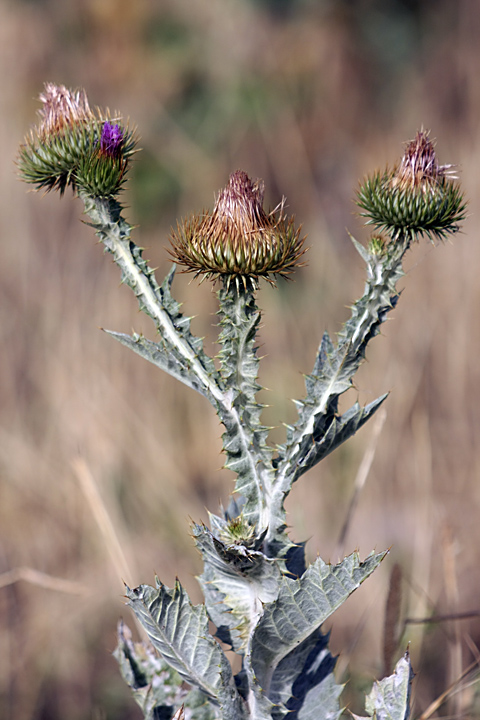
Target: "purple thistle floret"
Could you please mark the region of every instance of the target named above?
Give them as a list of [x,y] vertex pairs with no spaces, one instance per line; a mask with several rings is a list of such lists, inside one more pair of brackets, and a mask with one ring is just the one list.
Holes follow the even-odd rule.
[[118,157],[121,153],[121,147],[123,140],[123,131],[118,124],[113,125],[108,121],[104,122],[100,139],[100,149],[102,153],[111,157]]

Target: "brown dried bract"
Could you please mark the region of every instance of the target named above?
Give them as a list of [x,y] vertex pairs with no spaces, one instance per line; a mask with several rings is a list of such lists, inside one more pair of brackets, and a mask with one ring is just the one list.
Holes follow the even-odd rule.
[[439,165],[437,159],[435,151],[435,143],[429,137],[429,131],[418,131],[414,139],[408,143],[403,157],[395,173],[392,184],[414,188],[427,188],[442,178],[448,177],[452,179],[457,177],[453,174],[455,165]]
[[68,89],[62,85],[59,86],[52,83],[45,83],[45,88],[44,92],[40,94],[39,99],[43,104],[43,108],[38,111],[42,121],[38,129],[38,136],[45,138],[53,134],[58,134],[63,128],[72,126],[95,118],[94,114],[90,108],[87,96],[85,90],[79,89],[73,91]]

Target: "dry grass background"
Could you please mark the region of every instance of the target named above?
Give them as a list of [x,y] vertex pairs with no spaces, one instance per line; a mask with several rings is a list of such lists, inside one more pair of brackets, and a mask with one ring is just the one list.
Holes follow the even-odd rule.
[[[169,268],[165,238],[176,217],[207,206],[237,167],[265,180],[268,203],[275,205],[283,194],[310,238],[309,267],[297,273],[296,282],[262,290],[260,302],[265,312],[261,335],[267,423],[277,426],[271,437],[282,440],[281,422],[295,419],[291,397],[300,397],[323,329],[336,331],[362,288],[362,265],[348,240],[345,227],[365,238],[351,201],[358,177],[398,158],[402,146],[422,124],[437,138],[440,162],[458,162],[471,213],[460,236],[438,248],[423,242],[410,252],[404,295],[380,337],[374,341],[356,383],[362,403],[391,390],[374,460],[345,541],[345,551],[393,548],[382,567],[331,621],[333,649],[340,653],[339,670],[350,678],[346,698],[358,712],[356,693],[382,672],[383,625],[390,574],[396,562],[402,569],[402,618],[480,610],[480,408],[480,249],[478,234],[480,123],[480,5],[473,0],[422,2],[395,0],[276,0],[86,0],[78,2],[4,0],[0,5],[0,215],[1,219],[0,306],[0,717],[22,719],[139,718],[112,660],[117,617],[132,619],[122,605],[121,575],[132,585],[151,581],[155,570],[168,585],[178,576],[196,601],[201,600],[194,576],[201,568],[189,534],[189,517],[199,520],[228,496],[232,477],[220,468],[221,430],[211,408],[187,390],[114,343],[99,328],[152,332],[127,288],[119,287],[119,274],[80,219],[81,205],[72,199],[28,194],[14,176],[15,149],[33,119],[44,80],[87,88],[91,102],[120,109],[140,126],[142,148],[125,198],[129,220],[140,225],[135,237],[162,277]],[[288,502],[294,538],[310,538],[309,553],[337,561],[338,541],[358,469],[375,431],[372,424],[301,481]],[[415,670],[415,712],[417,716],[479,655],[480,623],[475,617],[460,621],[408,626],[397,652],[410,640]],[[215,298],[206,283],[200,287],[178,275],[173,290],[213,350]],[[475,713],[475,687],[467,687],[439,711],[442,716]],[[96,521],[103,507],[107,512],[122,550],[116,549],[104,520]]]

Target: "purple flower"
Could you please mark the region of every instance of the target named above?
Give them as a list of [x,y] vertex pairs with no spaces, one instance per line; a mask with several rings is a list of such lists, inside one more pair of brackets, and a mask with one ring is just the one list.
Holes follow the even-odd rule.
[[123,140],[123,131],[118,124],[113,125],[108,121],[104,122],[100,139],[100,148],[101,152],[108,156],[115,158],[120,156],[121,152],[121,147]]

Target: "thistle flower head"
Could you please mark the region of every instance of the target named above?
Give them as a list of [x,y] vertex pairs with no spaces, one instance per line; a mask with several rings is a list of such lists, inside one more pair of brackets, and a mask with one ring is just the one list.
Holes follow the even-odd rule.
[[44,106],[39,112],[41,123],[31,130],[20,150],[17,162],[21,176],[25,181],[47,190],[55,189],[63,193],[67,186],[80,190],[93,197],[107,197],[116,195],[121,189],[129,163],[137,142],[134,131],[121,124],[119,120],[112,121],[108,112],[103,112],[98,108],[91,110],[86,93],[83,89],[73,91],[48,82],[39,97]]
[[377,173],[364,181],[358,192],[357,203],[362,210],[361,215],[367,219],[366,223],[386,231],[393,237],[402,233],[412,238],[418,235],[425,235],[432,239],[438,238],[442,239],[459,229],[459,223],[465,218],[466,206],[460,186],[455,182],[454,165],[439,165],[436,155],[434,142],[429,138],[429,133],[422,130],[417,133],[415,138],[407,144],[405,152],[399,164],[392,170]]
[[185,266],[187,272],[214,278],[224,277],[228,285],[232,278],[245,284],[250,277],[255,283],[259,277],[264,277],[271,282],[274,275],[286,276],[300,264],[299,260],[305,251],[303,247],[304,239],[300,237],[300,228],[295,228],[293,218],[287,218],[284,212],[284,202],[269,214],[263,208],[264,187],[261,181],[252,181],[244,171],[236,171],[230,177],[228,185],[219,193],[213,211],[194,216],[178,225],[171,235],[171,253],[177,262]]

